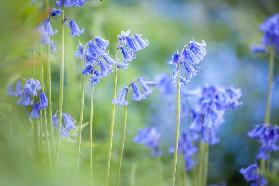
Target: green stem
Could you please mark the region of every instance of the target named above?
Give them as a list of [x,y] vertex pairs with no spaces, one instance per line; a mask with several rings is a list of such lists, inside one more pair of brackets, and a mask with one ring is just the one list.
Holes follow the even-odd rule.
[[[126,133],[127,119],[128,109],[128,105],[127,105],[125,106],[124,107],[124,125],[122,131],[122,142],[121,146],[120,157],[118,171],[116,186],[118,186],[119,185],[121,172],[122,162],[124,150],[125,143]],[[129,94],[126,94],[126,101],[127,99],[127,95]]]
[[204,153],[203,168],[203,180],[202,178],[203,182],[203,186],[206,186],[207,184],[208,169],[208,165],[209,151],[209,145],[206,143],[202,144],[204,145]]
[[32,120],[31,119],[32,126],[33,124],[34,139],[34,152],[35,158],[37,161],[38,157],[38,128],[37,123]]
[[84,104],[84,99],[85,85],[84,87],[85,79],[83,75],[82,77],[81,92],[80,109],[80,115],[79,128],[78,128],[79,130],[78,143],[77,160],[77,166],[79,169],[80,165],[80,153],[81,149],[82,135],[82,130],[83,120]]
[[203,176],[203,172],[202,168],[204,160],[203,161],[204,155],[203,157],[204,153],[204,147],[202,142],[200,142],[199,147],[198,160],[198,164],[196,168],[196,173],[195,186],[201,186],[202,183],[201,182]]
[[[53,151],[54,153],[53,146],[53,140],[54,136],[52,118],[52,104],[51,81],[51,69],[50,54],[51,48],[50,44],[48,44],[47,51],[47,85],[48,109],[48,119],[47,123],[48,123],[47,129],[49,132],[49,156],[50,164],[52,160],[51,156],[53,156]],[[47,0],[46,1],[47,10],[49,10],[49,1]]]
[[132,167],[130,179],[131,184],[129,185],[134,186],[135,186],[135,181],[136,175],[137,165],[138,164],[134,163],[133,162]]
[[93,124],[94,108],[94,85],[92,88],[91,99],[90,120],[90,185],[93,185]]
[[65,52],[65,28],[64,21],[65,17],[64,8],[64,4],[62,7],[62,11],[61,15],[62,19],[62,27],[61,32],[62,36],[61,45],[61,50],[62,54],[60,72],[60,86],[59,101],[58,118],[58,130],[56,148],[56,166],[58,166],[59,159],[59,155],[60,137],[62,121],[62,116],[63,100],[64,82],[64,74]]
[[[266,104],[265,119],[264,121],[266,125],[270,125],[270,121],[271,107],[272,87],[273,81],[274,61],[274,50],[272,49],[270,49],[269,54],[269,67],[268,82],[268,86],[267,99]],[[265,160],[261,160],[260,165],[261,170],[264,174],[266,172],[266,168],[267,164]]]
[[268,126],[270,124],[270,120],[271,106],[272,89],[273,79],[274,63],[274,51],[275,50],[271,49],[269,55],[269,68],[268,85],[268,90],[266,106],[265,118],[265,122]]
[[181,106],[180,99],[180,62],[178,62],[178,67],[177,84],[177,97],[176,120],[176,129],[175,144],[175,148],[173,160],[172,180],[172,186],[175,186],[176,171],[177,167],[178,151],[179,132],[180,128],[180,104]]
[[[112,152],[113,138],[114,128],[115,122],[115,118],[116,108],[115,104],[112,104],[112,118],[110,128],[110,132],[109,147],[109,151],[107,165],[107,170],[106,185],[109,186],[110,174],[110,168]],[[114,88],[113,99],[116,99],[117,95],[117,66],[115,63],[114,76]]]

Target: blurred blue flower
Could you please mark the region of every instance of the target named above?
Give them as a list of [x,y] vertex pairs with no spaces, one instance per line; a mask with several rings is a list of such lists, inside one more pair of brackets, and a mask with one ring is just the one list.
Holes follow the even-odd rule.
[[50,16],[56,17],[54,16],[60,16],[62,11],[63,10],[59,9],[54,8],[50,11],[49,15],[50,13]]
[[[69,137],[70,133],[70,131],[76,129],[75,124],[75,120],[68,114],[63,112],[62,115],[61,131],[60,134],[62,137]],[[58,117],[57,112],[52,116],[52,120],[54,128],[58,128]]]
[[141,144],[142,144],[146,147],[151,149],[151,155],[155,157],[157,157],[161,155],[161,151],[159,146],[160,134],[157,130],[156,128],[152,127],[150,128],[145,128],[138,130],[138,132],[136,136],[134,138],[134,142]]
[[130,85],[132,89],[133,93],[132,98],[134,101],[139,101],[143,99],[144,97],[144,96],[139,90],[135,82],[132,82]]
[[20,96],[22,91],[21,90],[21,80],[18,80],[16,84],[16,87],[14,91],[12,85],[9,85],[8,88],[7,94],[12,97],[16,97]]
[[263,36],[262,41],[263,45],[267,47],[270,46],[274,48],[278,53],[279,51],[279,14],[277,13],[269,17],[260,25],[260,29],[263,33]]
[[267,52],[265,47],[257,45],[252,45],[250,48],[251,52],[256,53],[260,53],[265,54]]
[[220,88],[213,86],[205,86],[200,90],[200,94],[196,110],[192,110],[192,122],[190,126],[191,130],[195,131],[201,136],[201,140],[209,144],[215,144],[219,142],[219,140],[216,135],[217,130],[221,125],[224,121],[224,114],[227,109],[234,109],[238,107],[242,103],[238,100],[241,98],[241,92],[239,89],[231,88],[223,89],[225,88]]
[[119,95],[117,99],[113,100],[112,101],[113,104],[118,104],[123,106],[128,105],[128,100],[127,102],[126,98],[127,100],[128,88],[126,87],[121,90]]
[[38,92],[39,91],[41,90],[41,86],[39,81],[37,80],[32,79],[28,79],[27,81],[26,79],[26,82],[23,88],[23,91],[28,94],[32,96],[37,96]]
[[75,59],[76,58],[80,57],[78,58],[82,59],[84,58],[84,47],[80,42],[79,45],[74,55]]
[[48,101],[47,97],[44,92],[40,92],[39,101],[40,99],[39,105],[40,109],[43,109],[47,107],[48,105]]
[[80,29],[77,24],[73,19],[70,19],[69,24],[68,25],[71,31],[71,34],[73,37],[80,36],[82,33],[83,35],[84,29]]
[[87,0],[60,0],[56,1],[56,6],[63,7],[61,6],[68,7],[78,7],[83,6],[86,1]]
[[269,159],[270,155],[271,152],[278,151],[279,149],[278,143],[279,141],[279,127],[275,125],[259,124],[260,125],[256,125],[255,128],[248,132],[248,136],[256,139],[260,142],[261,146],[257,155],[257,158],[266,160]]
[[35,119],[39,118],[40,116],[40,107],[39,103],[35,103],[33,106],[33,107],[30,113],[30,118]]
[[257,164],[252,164],[250,165],[246,168],[242,168],[241,167],[240,172],[244,177],[247,182],[249,182],[253,181],[254,182],[250,185],[261,186],[267,185],[268,182],[265,179],[262,175],[260,175],[259,169]]
[[[194,155],[195,155],[197,151],[197,147],[194,145],[194,141],[196,138],[191,131],[184,131],[181,135],[179,139],[178,146],[178,152],[183,154],[185,163],[185,167],[187,171],[189,171],[195,166]],[[175,148],[173,147],[171,147],[169,151],[171,152],[169,153],[174,153]]]

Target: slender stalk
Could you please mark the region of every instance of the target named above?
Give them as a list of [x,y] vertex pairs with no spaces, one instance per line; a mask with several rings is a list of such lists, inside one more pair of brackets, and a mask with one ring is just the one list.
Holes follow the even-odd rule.
[[[271,107],[272,87],[273,82],[274,64],[274,50],[272,49],[270,49],[269,54],[269,67],[268,82],[268,86],[267,99],[266,104],[265,119],[264,121],[266,125],[270,125],[270,121]],[[261,160],[260,164],[261,170],[264,174],[266,172],[267,164],[266,160]]]
[[33,126],[34,140],[34,152],[35,158],[37,161],[38,157],[38,127],[37,123],[32,120],[31,121],[31,122]]
[[206,186],[207,184],[207,180],[208,170],[208,166],[209,150],[209,145],[206,143],[202,144],[204,145],[204,155],[203,166],[203,170],[202,168],[203,172],[203,177],[202,181],[203,179],[203,184],[201,185]]
[[178,67],[177,84],[177,97],[176,120],[176,129],[175,144],[175,148],[173,162],[172,179],[172,186],[175,186],[176,171],[177,167],[178,151],[179,132],[180,128],[180,104],[181,106],[180,99],[180,60],[178,63]]
[[134,163],[132,165],[131,175],[130,176],[130,180],[131,184],[129,185],[134,186],[135,186],[135,181],[136,175],[137,165],[138,164]]
[[82,76],[81,92],[80,109],[80,113],[79,130],[78,143],[77,160],[77,166],[79,169],[80,165],[80,152],[81,148],[82,136],[82,131],[83,119],[84,103],[84,94],[85,90],[84,86],[85,80],[84,76]]
[[270,49],[269,58],[269,67],[268,84],[268,90],[266,106],[265,119],[265,123],[269,125],[270,123],[271,104],[272,90],[273,79],[274,63],[274,50],[272,49]]
[[203,175],[202,168],[203,164],[204,160],[203,162],[204,154],[204,146],[202,142],[200,142],[199,147],[198,160],[198,164],[196,168],[195,186],[201,186],[202,183],[201,182]]
[[62,11],[61,15],[62,19],[62,27],[61,32],[62,36],[61,45],[61,50],[62,54],[60,72],[60,88],[59,101],[58,118],[58,130],[56,148],[56,166],[58,166],[59,159],[59,155],[60,137],[62,121],[62,117],[63,101],[64,82],[64,74],[65,52],[65,30],[64,21],[65,17],[64,8],[64,3],[62,6]]
[[[112,104],[112,118],[110,128],[109,151],[108,155],[107,168],[107,172],[106,185],[109,186],[110,174],[110,168],[112,152],[113,135],[114,131],[115,119],[116,108],[115,104]],[[114,72],[114,88],[113,99],[116,99],[117,95],[117,66],[115,63]]]
[[91,98],[90,115],[90,123],[89,121],[90,125],[90,185],[93,185],[93,125],[94,109],[94,85],[92,88]]
[[163,170],[162,166],[161,157],[159,157],[157,158],[158,164],[158,168],[160,175],[160,179],[159,177],[160,181],[160,185],[163,186],[164,186]]
[[[122,142],[121,146],[120,157],[118,171],[116,186],[118,186],[119,185],[121,172],[122,162],[124,150],[125,143],[126,133],[127,119],[128,109],[128,105],[127,105],[125,106],[124,107],[124,125],[122,131]],[[129,94],[126,94],[126,101],[127,99],[127,95]]]
[[[50,54],[51,48],[50,44],[48,44],[47,49],[47,85],[48,109],[48,123],[47,129],[49,132],[49,145],[50,153],[49,151],[50,157],[49,155],[50,160],[50,164],[52,160],[51,156],[53,156],[53,139],[54,137],[53,132],[52,115],[52,104],[51,81],[51,69]],[[49,10],[49,1],[47,0],[46,1],[47,10]]]

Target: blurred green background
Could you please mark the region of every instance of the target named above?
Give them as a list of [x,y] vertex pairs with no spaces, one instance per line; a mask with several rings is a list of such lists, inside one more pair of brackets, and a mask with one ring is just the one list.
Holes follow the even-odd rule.
[[[94,0],[86,3],[84,7],[66,9],[66,16],[75,19],[81,28],[85,28],[85,33],[80,37],[73,39],[66,28],[66,63],[64,105],[64,110],[70,113],[78,122],[81,83],[80,78],[81,62],[73,57],[74,52],[79,42],[85,43],[94,36],[99,35],[110,41],[109,52],[114,53],[118,34],[123,30],[130,30],[135,33],[141,33],[150,41],[150,46],[138,54],[135,62],[130,65],[127,71],[120,72],[119,79],[119,89],[139,76],[143,76],[152,79],[163,73],[171,74],[171,69],[166,65],[173,52],[192,39],[199,41],[205,40],[207,44],[207,56],[203,62],[200,72],[191,83],[183,88],[188,89],[210,84],[239,87],[243,92],[243,105],[237,110],[226,115],[226,121],[219,131],[221,142],[210,149],[209,184],[220,184],[225,183],[229,186],[247,185],[238,171],[242,167],[254,162],[258,144],[253,140],[249,139],[246,134],[255,124],[263,122],[266,98],[268,65],[266,56],[257,55],[250,53],[250,44],[260,44],[261,34],[257,27],[268,16],[279,11],[279,1],[273,0],[191,0],[104,0],[100,2]],[[54,171],[34,164],[31,157],[32,139],[32,133],[26,112],[15,104],[15,100],[6,95],[7,86],[19,79],[27,79],[33,76],[33,66],[35,66],[35,77],[39,78],[40,51],[39,36],[35,29],[47,14],[41,10],[39,0],[34,4],[29,0],[18,0],[14,1],[1,1],[0,14],[0,180],[0,186],[25,185],[59,185],[87,185],[89,181],[89,127],[83,128],[83,139],[81,159],[81,175],[80,184],[75,180],[76,170],[75,165],[77,145],[74,137],[62,141],[61,165],[59,169]],[[172,157],[167,151],[174,137],[175,123],[166,123],[164,118],[174,117],[175,113],[164,113],[162,102],[163,98],[157,90],[148,99],[140,103],[130,102],[129,107],[127,137],[124,158],[121,185],[125,186],[135,182],[135,186],[151,186],[168,185],[170,180]],[[94,142],[94,185],[101,186],[105,184],[105,179],[113,81],[113,77],[109,76],[101,80],[95,89]],[[133,139],[138,129],[150,125],[157,126],[162,134],[162,146],[165,150],[161,159],[151,157],[148,150],[142,146],[134,143]],[[57,51],[51,54],[52,70],[53,110],[57,111],[58,105],[59,84],[60,44],[61,36],[59,32],[54,36],[57,46]],[[113,176],[115,176],[118,161],[120,135],[123,112],[122,107],[117,107],[116,129],[115,130],[112,168]],[[279,123],[279,82],[275,80],[273,88],[272,110],[271,119],[274,124]],[[84,123],[89,122],[90,100],[90,92],[91,86],[88,82],[86,89]],[[182,162],[180,162],[177,185],[182,185],[181,178]],[[59,31],[60,23],[58,18],[52,25]],[[276,58],[275,74],[277,78],[279,64]],[[278,155],[273,157],[275,164],[279,167]],[[46,47],[43,47],[44,54],[43,58],[46,63]],[[184,128],[189,123],[182,123]],[[53,6],[55,1],[50,1]]]

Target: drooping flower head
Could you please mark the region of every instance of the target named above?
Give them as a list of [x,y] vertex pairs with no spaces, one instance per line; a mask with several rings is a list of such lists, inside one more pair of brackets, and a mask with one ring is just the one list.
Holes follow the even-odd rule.
[[132,94],[132,99],[135,101],[140,101],[146,99],[152,92],[152,88],[150,88],[154,86],[158,83],[154,81],[150,81],[143,79],[145,78],[139,78],[135,81],[131,82],[129,86],[121,90],[120,94],[117,98],[117,99],[112,101],[113,104],[126,105],[128,105],[128,101],[127,100],[128,96],[128,92],[131,88]]
[[80,36],[82,33],[83,35],[84,29],[80,29],[77,24],[73,19],[70,19],[68,25],[71,31],[71,34],[73,37]]
[[219,142],[219,140],[216,135],[217,130],[221,125],[224,121],[224,114],[227,109],[234,109],[238,107],[242,103],[238,100],[241,98],[241,92],[239,89],[231,88],[225,88],[213,86],[204,86],[200,91],[198,97],[199,97],[196,109],[192,111],[192,122],[190,126],[191,129],[199,133],[202,140],[207,143],[211,144],[215,144]]
[[60,9],[53,8],[50,12],[49,15],[53,17],[56,17],[61,15],[62,10]]
[[107,52],[107,48],[109,45],[109,41],[106,40],[98,36],[96,36],[91,40],[86,43],[86,45],[83,45],[80,43],[75,53],[75,57],[80,57],[81,61],[82,59],[84,63],[84,67],[82,70],[82,74],[86,76],[91,76],[90,78],[90,82],[95,86],[102,78],[107,76],[112,72],[113,66],[116,63],[114,59],[111,58],[108,51]]
[[46,94],[41,90],[41,86],[39,81],[34,79],[27,79],[22,87],[22,82],[21,80],[17,81],[15,91],[11,85],[8,86],[8,89],[7,94],[12,97],[17,97],[18,99],[17,104],[24,107],[28,111],[30,111],[29,117],[33,119],[39,118],[40,116],[40,110],[47,108],[48,104],[48,100]]
[[118,49],[121,51],[119,51],[122,55],[122,61],[119,65],[118,63],[118,68],[120,68],[127,69],[128,63],[129,62],[133,61],[136,57],[136,53],[141,50],[145,48],[149,45],[149,43],[147,39],[143,39],[141,35],[139,34],[135,34],[133,35],[132,36],[130,31],[125,31],[127,32],[122,31],[118,36],[118,40],[119,44]]
[[[168,64],[176,66],[175,67],[173,72],[173,76],[172,78],[173,84],[175,84],[179,81],[179,82],[183,85],[190,81],[191,78],[196,75],[199,69],[199,63],[203,60],[206,55],[206,44],[204,40],[200,43],[194,41],[190,41],[182,50],[180,53],[178,50],[173,54],[171,61],[168,62]],[[180,64],[180,69],[178,69],[178,64]],[[178,72],[180,75],[179,80],[178,79]]]
[[161,151],[159,146],[160,134],[157,130],[156,128],[152,127],[148,128],[145,128],[138,130],[138,132],[136,136],[134,137],[134,141],[137,143],[142,144],[146,147],[151,149],[151,155],[156,157],[161,155]]
[[259,186],[263,186],[267,185],[268,182],[267,181],[264,177],[260,174],[259,169],[257,164],[252,164],[250,165],[246,168],[242,168],[241,167],[240,172],[244,177],[247,182],[251,182],[251,185]]
[[51,19],[46,19],[38,26],[38,30],[40,34],[41,39],[40,39],[42,44],[46,45],[50,45],[52,50],[55,51],[56,49],[55,43],[54,42],[51,38],[51,36],[55,35],[57,32],[57,30],[54,30],[51,25],[50,20]]
[[255,128],[248,132],[249,137],[254,138],[260,142],[261,146],[259,150],[259,153],[257,154],[257,158],[266,160],[269,159],[271,151],[272,152],[274,152],[279,150],[279,144],[278,146],[279,140],[279,127],[275,125],[262,124],[256,125]]
[[[61,130],[60,135],[63,137],[68,137],[70,136],[70,132],[75,129],[76,129],[75,125],[75,121],[68,113],[64,113],[63,111],[62,115],[62,119]],[[57,112],[52,116],[52,120],[54,128],[58,128],[58,117]]]

